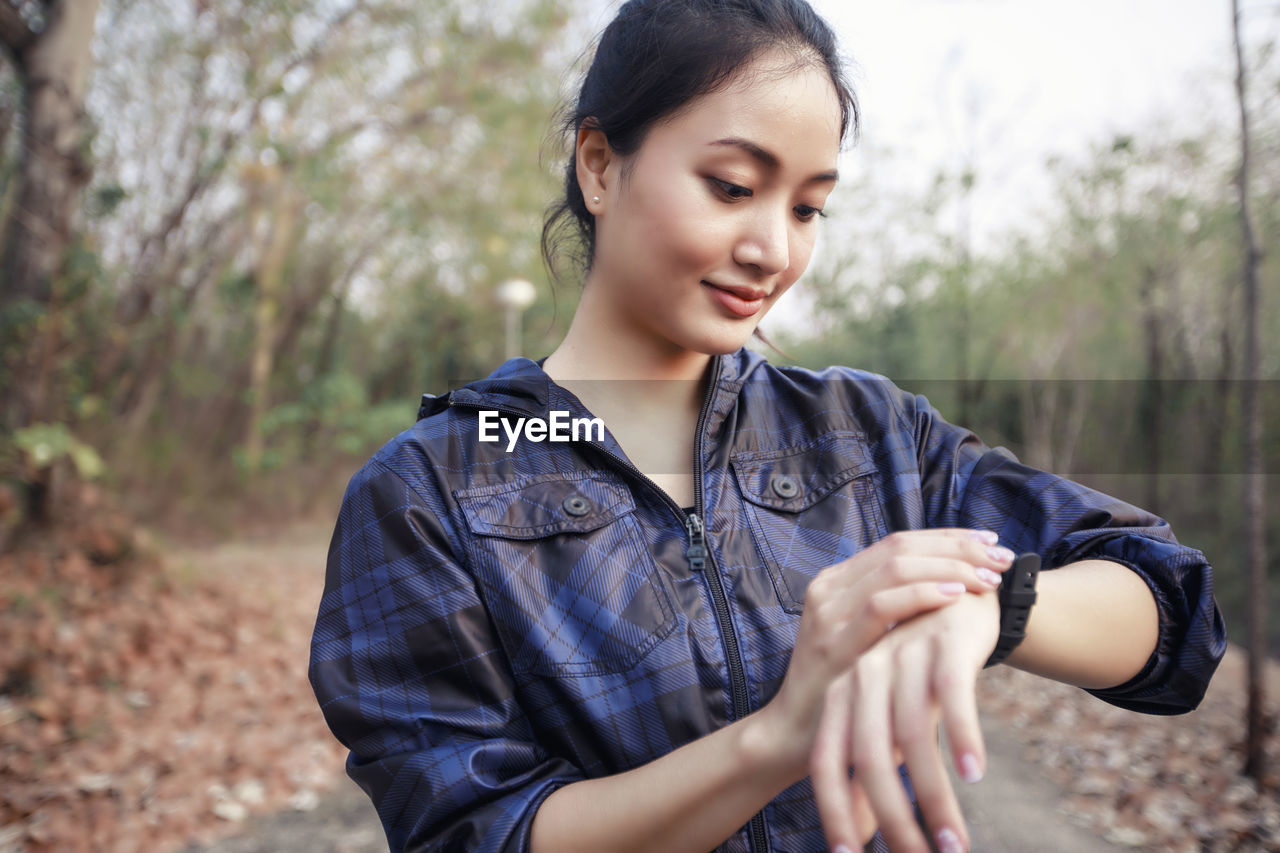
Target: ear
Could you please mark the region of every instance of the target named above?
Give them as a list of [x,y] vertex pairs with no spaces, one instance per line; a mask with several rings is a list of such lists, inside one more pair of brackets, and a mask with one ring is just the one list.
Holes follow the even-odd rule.
[[576,167],[578,183],[587,210],[597,216],[603,211],[608,191],[613,185],[618,158],[612,150],[602,130],[585,123],[579,129],[576,142]]

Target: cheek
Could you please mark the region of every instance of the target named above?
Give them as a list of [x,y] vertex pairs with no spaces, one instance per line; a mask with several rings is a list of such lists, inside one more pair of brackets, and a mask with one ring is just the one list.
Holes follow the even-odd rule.
[[730,250],[730,241],[722,234],[718,234],[714,224],[704,221],[686,221],[683,227],[672,227],[669,242],[672,261],[684,269],[697,272],[700,277],[725,266],[725,259]]
[[815,236],[811,227],[793,236],[791,243],[790,263],[787,273],[787,286],[795,282],[805,271],[811,259],[815,244]]
[[645,200],[644,221],[650,226],[645,229],[644,244],[638,248],[662,259],[663,263],[682,270],[706,270],[719,266],[731,243],[732,224],[722,212],[720,216],[712,206],[715,202],[699,194],[700,186],[696,184],[670,185],[665,192],[649,194]]

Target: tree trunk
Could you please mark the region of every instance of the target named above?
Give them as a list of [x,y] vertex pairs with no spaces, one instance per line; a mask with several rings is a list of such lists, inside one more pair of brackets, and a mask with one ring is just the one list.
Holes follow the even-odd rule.
[[247,469],[252,472],[260,467],[264,450],[262,422],[268,408],[270,383],[278,324],[280,300],[284,269],[293,240],[299,205],[287,183],[281,181],[276,188],[268,239],[255,272],[257,291],[254,346],[250,364],[250,410],[245,432],[245,459]]
[[[19,106],[17,98],[8,98],[0,91],[0,159],[5,151],[8,138],[17,117]],[[15,74],[15,70],[8,56],[0,54],[0,85],[8,81],[6,79]],[[0,203],[4,195],[4,181],[0,178]],[[4,244],[0,241],[0,252]]]
[[[56,364],[61,335],[57,285],[72,237],[72,222],[81,191],[92,173],[87,150],[87,124],[83,110],[98,0],[54,0],[43,5],[44,25],[37,33],[9,2],[0,3],[0,43],[8,50],[22,91],[19,109],[24,115],[14,206],[9,212],[0,247],[0,315],[7,315],[7,338],[0,349],[0,431],[12,431],[51,419],[61,399]],[[27,486],[26,515],[35,525],[52,521],[53,467],[30,466],[19,473]]]
[[[229,264],[230,260],[215,253],[205,258],[192,283],[181,295],[181,303],[175,308],[169,309],[170,316],[159,342],[150,349],[148,356],[139,360],[143,371],[136,384],[136,393],[121,409],[123,426],[121,436],[125,441],[135,444],[142,440],[145,429],[152,419],[172,372],[171,367],[187,349],[198,324],[193,317],[194,307],[203,292]],[[186,317],[185,322],[179,323],[177,317]]]
[[72,223],[80,195],[92,172],[87,149],[87,122],[83,111],[98,0],[62,0],[45,4],[45,26],[38,34],[30,30],[9,2],[0,13],[0,36],[14,58],[23,93],[24,120],[15,204],[5,228],[4,253],[0,261],[0,309],[9,310],[25,303],[42,315],[41,320],[18,330],[8,348],[7,381],[2,383],[7,425],[16,429],[48,418],[56,401],[54,359],[60,335],[56,286],[72,236]]
[[1162,448],[1164,397],[1164,362],[1160,336],[1161,322],[1158,288],[1161,280],[1155,268],[1147,265],[1143,270],[1140,297],[1143,308],[1143,323],[1146,340],[1147,367],[1140,407],[1142,413],[1141,438],[1145,451],[1143,477],[1146,483],[1145,508],[1157,515],[1161,514],[1160,475],[1163,452]]
[[1240,116],[1240,164],[1237,181],[1243,255],[1245,343],[1242,408],[1245,436],[1245,531],[1248,579],[1248,698],[1244,773],[1261,783],[1268,781],[1265,741],[1269,728],[1265,689],[1267,591],[1262,453],[1262,423],[1258,397],[1261,358],[1259,334],[1260,298],[1258,275],[1261,252],[1255,234],[1249,200],[1250,137],[1243,52],[1240,37],[1240,17],[1239,0],[1232,0],[1233,37],[1236,65],[1235,88]]

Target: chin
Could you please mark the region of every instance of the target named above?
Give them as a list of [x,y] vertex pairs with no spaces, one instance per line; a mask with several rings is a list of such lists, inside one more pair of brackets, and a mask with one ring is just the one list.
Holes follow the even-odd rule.
[[688,342],[687,348],[691,350],[712,356],[732,354],[746,345],[753,335],[755,326],[746,330],[733,333],[723,333],[700,336]]
[[709,355],[726,355],[734,353],[746,345],[748,339],[739,340],[721,347],[716,347],[712,348],[707,351]]

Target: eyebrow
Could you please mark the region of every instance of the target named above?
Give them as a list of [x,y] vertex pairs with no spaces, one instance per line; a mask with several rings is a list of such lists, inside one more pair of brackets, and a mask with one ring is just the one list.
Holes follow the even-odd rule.
[[[738,147],[771,171],[780,168],[780,161],[776,155],[751,141],[740,137],[730,137],[713,141],[708,145],[715,146]],[[807,179],[806,183],[838,182],[838,171],[833,170],[817,174]]]

